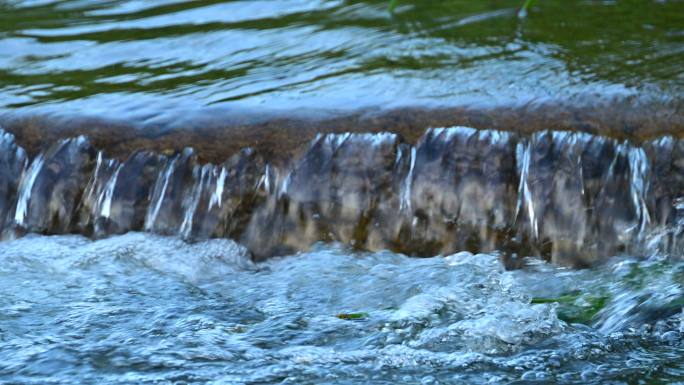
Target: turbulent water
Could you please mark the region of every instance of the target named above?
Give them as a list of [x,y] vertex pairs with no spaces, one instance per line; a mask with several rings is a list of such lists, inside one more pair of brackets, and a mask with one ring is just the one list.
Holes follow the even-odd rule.
[[[642,261],[620,256],[604,267],[588,270],[566,270],[532,259],[525,270],[505,271],[496,254],[459,253],[444,257],[417,259],[387,252],[359,254],[335,245],[317,247],[313,251],[253,265],[243,248],[228,240],[213,240],[191,245],[175,239],[140,233],[131,233],[95,242],[78,236],[32,236],[0,244],[0,380],[4,383],[41,384],[176,383],[265,384],[371,383],[375,384],[500,383],[666,383],[684,376],[681,306],[684,296],[684,264],[657,256]],[[360,319],[343,319],[343,314],[357,314]]]
[[[199,164],[191,148],[170,156],[138,151],[122,162],[94,149],[85,137],[63,140],[31,158],[7,133],[3,135],[0,167],[4,242],[0,242],[0,380],[9,383],[226,383],[234,384],[305,383],[509,383],[513,382],[602,383],[667,382],[684,378],[684,313],[680,171],[684,142],[667,136],[638,146],[588,134],[548,131],[525,137],[499,131],[454,127],[428,130],[416,146],[402,143],[394,133],[319,135],[287,169],[273,167],[248,148],[219,165]],[[565,269],[562,265],[593,267],[585,270]],[[401,250],[426,258],[408,257]]]
[[0,0],[0,380],[0,384],[482,384],[486,383],[663,384],[684,381],[684,117],[684,9],[682,1],[538,1],[524,19],[517,16],[522,0],[468,1],[400,1],[392,13],[387,0],[188,1],[184,0]]

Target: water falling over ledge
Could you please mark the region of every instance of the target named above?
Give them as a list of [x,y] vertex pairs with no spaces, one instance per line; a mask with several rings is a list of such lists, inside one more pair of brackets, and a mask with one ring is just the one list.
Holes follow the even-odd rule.
[[362,250],[391,250],[415,256],[445,255],[459,251],[500,251],[507,255],[540,255],[560,265],[589,266],[620,252],[639,252],[647,248],[673,254],[681,249],[681,230],[684,219],[684,142],[668,136],[636,145],[601,136],[567,131],[541,131],[530,135],[462,127],[428,129],[414,146],[393,133],[366,133],[320,134],[286,166],[270,164],[254,149],[245,148],[220,164],[201,164],[191,147],[172,155],[139,150],[123,160],[110,159],[105,152],[96,150],[84,136],[58,141],[29,160],[24,150],[4,131],[0,137],[0,216],[5,239],[29,232],[48,234],[78,233],[97,238],[135,230],[178,236],[189,241],[211,238],[233,238],[247,247],[255,260],[307,250],[317,242],[338,242]]

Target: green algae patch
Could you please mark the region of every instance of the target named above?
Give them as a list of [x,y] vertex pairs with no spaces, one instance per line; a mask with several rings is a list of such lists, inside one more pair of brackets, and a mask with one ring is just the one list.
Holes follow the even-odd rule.
[[540,297],[532,298],[531,303],[533,304],[558,303],[557,313],[559,319],[569,323],[576,323],[589,324],[600,310],[604,308],[609,298],[607,295],[602,295],[582,294],[574,292],[555,297]]
[[337,318],[345,320],[363,320],[367,318],[368,318],[368,313],[363,312],[360,312],[356,313],[340,313],[336,315]]

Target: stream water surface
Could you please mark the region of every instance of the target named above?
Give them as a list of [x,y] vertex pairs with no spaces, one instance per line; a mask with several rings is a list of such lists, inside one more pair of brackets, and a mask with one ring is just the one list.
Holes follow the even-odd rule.
[[236,384],[338,384],[543,383],[605,384],[670,383],[684,376],[681,306],[684,296],[684,264],[657,255],[645,260],[621,256],[602,267],[580,270],[558,268],[534,259],[523,270],[505,271],[496,254],[459,253],[444,257],[417,259],[389,252],[355,253],[336,245],[320,246],[309,252],[252,264],[241,247],[229,240],[212,240],[190,245],[176,239],[140,233],[130,233],[94,242],[78,236],[31,236],[0,244],[0,376],[4,383],[40,384],[197,383]]
[[[0,384],[483,384],[487,383],[666,384],[684,381],[683,142],[681,135],[684,87],[684,2],[677,0],[574,1],[540,0],[523,20],[516,15],[522,0],[401,0],[392,14],[386,1],[0,0],[0,124],[0,226]],[[274,164],[279,148],[261,146],[297,138],[301,130],[279,130],[277,122],[260,131],[240,130],[242,141],[227,150],[232,132],[193,131],[203,119],[241,121],[232,113],[243,110],[266,120],[268,111],[319,111],[346,116],[366,109],[464,107],[523,110],[513,127],[420,127],[405,138],[392,134],[404,124],[400,118],[369,134],[345,125],[332,134],[315,136],[315,126],[295,144],[302,148],[296,159],[287,154]],[[37,116],[93,116],[145,128],[125,138],[114,131],[79,131],[80,137],[47,122],[39,129],[30,122]],[[557,125],[526,129],[524,108],[555,102],[579,108],[550,116]],[[610,130],[581,121],[584,106],[614,113]],[[151,128],[179,130],[173,146],[160,143]],[[148,152],[131,153],[144,133]],[[197,134],[212,144],[190,151]],[[28,124],[5,125],[17,116],[28,117]],[[106,144],[124,143],[114,155]]]
[[679,0],[645,1],[577,1],[545,0],[532,9],[527,20],[516,17],[521,0],[468,1],[464,0],[422,1],[400,0],[394,14],[388,12],[388,1],[294,0],[279,1],[153,0],[102,1],[72,0],[47,1],[12,0],[0,2],[0,110],[81,114],[169,125],[189,113],[246,108],[286,110],[292,113],[297,109],[351,111],[363,108],[471,105],[483,106],[520,105],[558,101],[581,105],[612,98],[664,103],[681,99],[684,83],[681,64],[684,60],[684,6]]

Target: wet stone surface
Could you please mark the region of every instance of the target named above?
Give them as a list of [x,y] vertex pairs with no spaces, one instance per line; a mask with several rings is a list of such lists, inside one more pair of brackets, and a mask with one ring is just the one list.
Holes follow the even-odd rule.
[[395,133],[369,133],[321,134],[299,151],[297,157],[286,165],[270,163],[257,151],[247,147],[220,163],[203,163],[193,148],[164,155],[140,151],[122,162],[94,149],[84,137],[62,140],[27,161],[22,149],[14,144],[12,134],[4,134],[3,145],[8,149],[2,170],[8,201],[4,209],[12,219],[3,228],[7,234],[34,232],[49,234],[78,233],[98,238],[120,233],[142,230],[179,237],[191,242],[211,238],[232,238],[247,246],[256,261],[307,250],[318,242],[338,242],[360,250],[390,250],[413,256],[427,256],[460,251],[503,251],[514,267],[517,258],[538,254],[562,266],[590,266],[618,253],[651,250],[675,252],[683,247],[684,211],[679,189],[680,141],[668,136],[639,145],[600,136],[566,131],[542,131],[529,136],[504,131],[451,127],[429,129],[413,146]]
[[22,177],[20,184],[15,221],[19,228],[31,232],[58,234],[69,233],[77,228],[77,208],[94,167],[96,155],[95,151],[85,137],[78,138],[61,140],[50,147],[43,153],[34,158]]
[[25,151],[20,147],[16,145],[13,135],[2,131],[0,134],[0,225],[5,229],[12,226],[14,219],[16,208],[17,197],[20,179],[28,160]]

